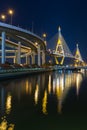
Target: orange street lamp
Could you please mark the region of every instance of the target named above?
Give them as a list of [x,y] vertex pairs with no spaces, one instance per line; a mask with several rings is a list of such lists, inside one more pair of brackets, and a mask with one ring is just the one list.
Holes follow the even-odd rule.
[[10,14],[11,18],[11,26],[12,24],[12,19],[13,13],[14,13],[12,9],[9,9],[8,13]]

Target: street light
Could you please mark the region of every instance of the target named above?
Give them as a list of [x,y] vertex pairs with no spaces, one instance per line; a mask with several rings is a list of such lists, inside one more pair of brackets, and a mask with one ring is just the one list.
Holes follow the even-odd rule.
[[46,46],[46,38],[47,36],[45,32],[43,35],[43,36],[45,44]]
[[39,45],[37,44],[39,43],[35,42],[36,47]]
[[1,18],[4,23],[6,19],[6,15],[2,14],[1,17]]
[[12,19],[13,13],[14,13],[12,9],[9,9],[8,13],[10,14],[11,18],[11,26],[12,24]]
[[46,33],[44,33],[43,35],[44,39],[46,37]]

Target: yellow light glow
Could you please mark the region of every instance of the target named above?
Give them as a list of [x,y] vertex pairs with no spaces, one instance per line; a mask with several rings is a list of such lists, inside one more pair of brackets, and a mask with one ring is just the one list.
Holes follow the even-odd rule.
[[13,10],[11,9],[8,11],[10,15],[13,15]]
[[47,41],[45,40],[44,42],[47,47]]
[[43,37],[46,38],[46,33],[45,34],[44,32]]
[[38,46],[38,44],[39,43],[35,42],[35,45]]
[[29,84],[27,83],[29,83],[27,79],[26,84],[26,94],[30,93],[29,92]]
[[63,90],[61,86],[57,86],[56,88],[56,92],[58,99],[59,103],[58,101],[58,112],[61,113],[62,103],[62,98]]
[[76,80],[76,84],[77,94],[78,96],[79,92],[80,85],[82,81],[82,76],[78,74],[77,73]]
[[34,97],[35,103],[36,104],[38,104],[38,100],[39,88],[38,84],[37,83],[36,88]]
[[64,62],[64,57],[62,57],[62,59],[60,63],[62,66]]
[[59,38],[57,44],[60,45],[61,44],[61,40]]
[[7,121],[5,119],[1,122],[0,126],[0,130],[6,130],[7,128]]
[[51,92],[51,75],[49,75],[49,79],[48,86],[48,91],[50,95]]
[[9,114],[11,110],[11,106],[12,108],[11,104],[12,96],[9,94],[8,94],[6,102],[6,113]]
[[79,51],[77,50],[76,52],[76,56],[79,55]]
[[59,85],[56,89],[57,95],[59,100],[61,98],[63,91],[62,87],[60,86]]
[[63,74],[60,81],[61,90],[63,91],[64,89],[64,79]]
[[56,56],[55,58],[56,64],[59,64],[58,58]]
[[53,85],[52,90],[55,95],[55,91],[56,83],[56,79],[57,78],[53,79]]
[[44,96],[42,102],[42,112],[45,114],[47,114],[47,91],[45,89]]
[[8,124],[7,120],[5,118],[1,118],[3,119],[1,123],[0,124],[0,130],[14,130],[14,124]]
[[64,88],[64,75],[62,74],[63,75],[59,75],[59,77],[56,77],[55,84],[56,82],[55,86],[56,84],[55,89],[55,93],[58,99],[58,112],[61,113],[62,105],[63,96]]
[[1,16],[1,19],[5,20],[6,18],[6,17],[3,13]]
[[8,130],[14,130],[14,124],[9,124],[9,126]]
[[32,92],[32,85],[30,81],[29,85],[29,89],[28,87],[29,91],[30,96]]

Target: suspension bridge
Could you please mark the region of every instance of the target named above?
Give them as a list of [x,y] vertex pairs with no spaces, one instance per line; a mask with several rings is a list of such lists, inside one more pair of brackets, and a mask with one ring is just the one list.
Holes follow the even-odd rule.
[[63,65],[65,57],[66,58],[70,58],[75,60],[73,61],[77,64],[83,63],[84,62],[81,55],[80,50],[77,43],[76,48],[74,54],[72,54],[64,38],[61,33],[61,29],[59,26],[58,30],[58,33],[57,40],[53,40],[52,38],[52,41],[56,42],[55,50],[48,50],[48,53],[55,58],[56,64],[58,64]]

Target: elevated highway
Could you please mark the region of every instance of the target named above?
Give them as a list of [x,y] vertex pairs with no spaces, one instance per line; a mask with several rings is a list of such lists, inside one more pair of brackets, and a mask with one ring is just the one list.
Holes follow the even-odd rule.
[[2,60],[1,62],[2,64],[5,63],[6,57],[10,58],[12,56],[8,56],[4,55],[6,54],[6,52],[11,52],[10,50],[8,51],[6,49],[6,47],[4,46],[11,47],[11,49],[18,50],[16,51],[18,54],[13,56],[15,59],[19,59],[17,61],[20,65],[21,61],[21,53],[23,52],[27,53],[24,55],[28,57],[26,58],[29,59],[28,56],[29,56],[29,52],[33,52],[31,54],[32,60],[32,64],[35,64],[35,55],[39,56],[38,57],[38,64],[40,67],[41,63],[41,55],[42,57],[42,64],[46,63],[45,62],[45,55],[46,47],[45,43],[43,39],[37,35],[27,30],[23,29],[22,28],[11,25],[4,23],[0,22],[0,27],[1,39],[0,37],[1,43],[1,54]]
[[27,30],[23,29],[22,28],[11,25],[4,23],[0,22],[0,32],[3,33],[1,32],[6,32],[6,35],[15,39],[16,41],[16,39],[20,41],[21,40],[23,40],[23,43],[25,41],[26,42],[27,40],[27,45],[29,45],[32,49],[36,41],[39,45],[40,43],[41,48],[46,49],[45,43],[43,39],[37,35]]

